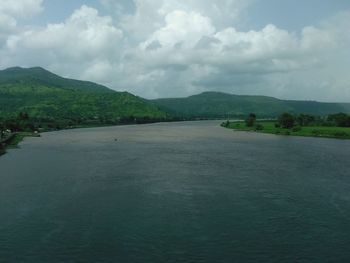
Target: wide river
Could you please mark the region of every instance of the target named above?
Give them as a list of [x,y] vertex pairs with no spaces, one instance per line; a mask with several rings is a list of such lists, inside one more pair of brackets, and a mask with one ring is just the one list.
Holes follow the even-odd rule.
[[0,262],[65,262],[116,262],[120,263],[207,262],[350,262],[350,141],[326,139],[277,136],[233,131],[219,127],[219,122],[203,122],[173,123],[72,130],[46,133],[40,138],[27,138],[18,149],[12,150],[0,158]]

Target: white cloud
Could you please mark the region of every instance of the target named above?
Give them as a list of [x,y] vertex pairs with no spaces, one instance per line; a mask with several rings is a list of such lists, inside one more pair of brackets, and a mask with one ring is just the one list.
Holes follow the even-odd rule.
[[121,31],[113,25],[112,19],[108,16],[104,17],[99,15],[97,10],[86,6],[83,6],[74,12],[65,22],[58,24],[49,24],[44,28],[26,30],[20,34],[9,37],[7,41],[7,48],[8,52],[14,55],[13,60],[22,60],[21,64],[26,63],[33,63],[34,59],[39,59],[42,65],[55,65],[55,68],[65,68],[59,64],[72,64],[78,66],[77,70],[82,71],[80,67],[86,64],[98,62],[107,58],[118,58],[120,50],[120,42],[123,35]]
[[[337,57],[342,52],[348,53],[345,43],[350,44],[345,24],[349,24],[349,15],[341,14],[316,27],[305,27],[300,33],[290,32],[279,28],[274,25],[268,25],[259,31],[251,31],[243,32],[231,27],[215,32],[212,23],[198,23],[210,25],[210,30],[205,30],[197,35],[192,32],[192,22],[185,26],[177,26],[176,20],[166,19],[165,25],[152,33],[139,49],[135,48],[129,51],[126,70],[136,64],[138,69],[135,73],[143,76],[142,83],[129,82],[129,88],[139,94],[153,97],[177,95],[188,95],[205,90],[219,90],[228,92],[248,94],[262,94],[287,98],[331,100],[344,100],[339,94],[347,95],[350,101],[350,94],[344,90],[348,79],[338,68],[340,61]],[[191,15],[181,10],[182,22],[186,22]],[[343,61],[347,68],[350,62]],[[342,24],[343,30],[339,30],[339,24]]]
[[217,33],[214,37],[219,40],[219,46],[223,53],[228,53],[233,55],[236,57],[240,57],[248,59],[257,59],[267,57],[267,56],[274,57],[295,51],[297,48],[298,42],[295,36],[284,30],[280,29],[273,25],[268,25],[260,31],[239,32],[233,28],[229,28]]
[[211,35],[215,32],[215,28],[212,26],[210,18],[202,16],[201,14],[194,12],[187,13],[186,11],[176,10],[166,15],[165,19],[166,25],[154,32],[148,40],[141,45],[145,48],[149,47],[153,43],[157,42],[163,47],[174,47],[175,45],[179,45],[187,47],[194,47],[202,37]]
[[12,38],[9,40],[10,48],[19,48],[15,45],[21,45],[25,48],[29,49],[53,52],[71,59],[82,59],[85,57],[92,57],[103,54],[105,51],[106,56],[118,44],[118,42],[122,36],[122,32],[113,25],[110,17],[100,17],[97,10],[83,5],[80,9],[75,11],[64,23],[58,24],[49,24],[46,28],[37,30],[25,31],[20,37],[16,36],[14,41],[11,44]]
[[18,19],[25,19],[30,18],[40,13],[43,9],[42,4],[43,0],[1,0],[0,3],[0,48],[3,43],[9,35],[15,31],[17,25]]
[[247,4],[237,0],[224,0],[220,1],[198,0],[179,1],[171,0],[134,0],[135,9],[127,14],[123,11],[125,7],[122,1],[101,0],[107,6],[118,4],[121,17],[101,16],[96,9],[84,6],[73,12],[71,16],[61,23],[50,24],[42,28],[26,28],[6,38],[6,47],[0,49],[0,67],[15,65],[41,65],[66,76],[96,81],[119,90],[127,90],[141,96],[152,97],[184,96],[208,90],[216,90],[244,94],[262,94],[287,98],[334,100],[350,99],[350,93],[343,90],[350,81],[348,74],[344,69],[350,67],[348,46],[350,45],[350,12],[343,12],[317,25],[308,26],[297,32],[290,32],[272,24],[267,25],[259,30],[241,31],[234,25]]
[[119,20],[121,16],[121,27],[136,39],[140,40],[148,36],[166,24],[165,17],[177,10],[180,10],[187,13],[197,13],[204,17],[209,17],[212,21],[215,28],[224,28],[238,21],[238,19],[242,11],[250,5],[255,0],[247,0],[243,1],[239,0],[220,0],[216,1],[208,0],[189,0],[185,1],[171,0],[133,0],[134,12],[122,15],[120,11],[122,10],[126,10],[126,3],[120,2],[117,4],[111,0],[101,0],[104,5],[115,9]]
[[39,13],[43,10],[42,4],[44,0],[1,0],[0,5],[0,14],[5,14],[14,18],[28,18],[33,16]]
[[17,21],[12,17],[8,15],[0,13],[0,33],[4,34],[8,34],[10,32],[16,27],[17,23]]
[[336,47],[337,45],[337,40],[334,35],[331,31],[329,32],[325,30],[319,29],[312,26],[307,26],[309,27],[305,27],[302,31],[302,48],[307,49],[305,50],[312,49],[320,49],[332,47]]

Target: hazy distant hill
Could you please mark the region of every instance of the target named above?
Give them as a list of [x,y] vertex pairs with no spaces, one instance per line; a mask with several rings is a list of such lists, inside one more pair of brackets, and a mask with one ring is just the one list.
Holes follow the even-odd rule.
[[158,109],[158,107],[141,98],[125,92],[116,92],[107,88],[107,87],[90,82],[74,80],[61,77],[41,68],[32,68],[26,69],[17,67],[0,71],[0,117],[3,116],[15,115],[19,112],[27,112],[31,117],[40,118],[52,118],[69,119],[73,118],[94,119],[107,119],[112,121],[124,117],[134,117],[163,118],[167,115]]
[[250,113],[255,113],[261,117],[274,117],[284,112],[299,113],[307,113],[317,115],[325,115],[333,113],[342,112],[350,113],[350,104],[328,103],[323,103],[311,101],[292,101],[280,100],[272,97],[260,96],[245,96],[235,95],[217,92],[206,92],[201,94],[192,96],[185,98],[174,98],[153,100],[153,103],[158,106],[163,110],[178,116],[190,117],[218,117],[239,116],[246,115]]

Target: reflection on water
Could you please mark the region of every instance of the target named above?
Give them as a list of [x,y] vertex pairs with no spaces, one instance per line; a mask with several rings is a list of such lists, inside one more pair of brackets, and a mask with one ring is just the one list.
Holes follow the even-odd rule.
[[350,262],[350,224],[350,142],[341,140],[289,137],[236,132],[219,127],[217,122],[193,122],[76,130],[47,133],[41,138],[27,138],[19,150],[12,150],[0,159],[0,262],[223,262]]

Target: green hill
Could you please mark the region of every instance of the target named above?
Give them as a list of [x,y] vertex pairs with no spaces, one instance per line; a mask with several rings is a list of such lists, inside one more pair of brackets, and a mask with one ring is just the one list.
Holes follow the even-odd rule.
[[114,92],[106,87],[97,84],[92,82],[75,80],[71,79],[63,78],[44,69],[39,67],[30,68],[26,69],[18,67],[13,67],[0,71],[0,86],[8,85],[19,86],[23,85],[28,86],[32,85],[35,86],[45,86],[45,87],[62,89],[76,91],[106,92]]
[[350,104],[330,103],[323,103],[311,101],[294,101],[280,100],[272,97],[260,96],[247,96],[235,95],[217,92],[206,92],[201,94],[192,96],[185,98],[174,98],[153,100],[153,103],[158,106],[163,110],[168,112],[176,116],[187,117],[196,117],[219,118],[234,117],[245,116],[250,113],[255,113],[261,117],[275,117],[284,112],[297,113],[306,113],[316,115],[326,115],[334,113],[343,112],[350,113]]
[[207,92],[185,98],[161,99],[149,101],[126,92],[116,92],[104,86],[89,82],[63,78],[39,67],[27,69],[16,67],[0,71],[0,122],[18,117],[20,113],[25,113],[36,126],[46,125],[61,127],[81,125],[91,125],[127,123],[157,121],[172,118],[221,118],[245,116],[252,112],[261,117],[275,117],[283,112],[298,113],[306,113],[316,115],[326,115],[341,112],[350,113],[350,104],[330,103],[323,103],[311,101],[289,101],[263,96],[241,96],[216,92]]
[[141,120],[156,120],[166,118],[166,113],[162,112],[158,107],[141,98],[125,92],[116,92],[103,86],[91,82],[81,81],[63,78],[48,71],[41,68],[33,68],[25,69],[16,67],[0,71],[0,118],[12,118],[16,116],[21,112],[27,113],[30,117],[38,122],[60,122],[61,126],[68,122],[78,123],[115,124],[121,122],[135,120],[135,118]]

